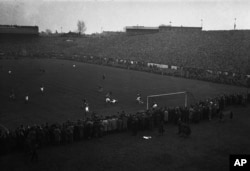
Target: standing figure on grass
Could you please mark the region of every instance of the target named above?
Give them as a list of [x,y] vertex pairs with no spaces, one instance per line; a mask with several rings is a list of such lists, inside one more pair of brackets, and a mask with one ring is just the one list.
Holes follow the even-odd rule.
[[138,104],[143,104],[144,103],[142,99],[140,94],[138,92],[136,100]]
[[155,109],[159,106],[158,105],[155,101],[152,106],[153,109]]
[[88,112],[89,114],[90,108],[89,110],[89,105],[86,99],[84,99],[86,98],[82,99],[82,106],[81,107],[84,111],[84,117],[86,120],[87,116]]
[[157,113],[157,119],[158,129],[159,135],[161,135],[162,136],[165,130],[164,129],[164,110],[163,109],[159,109]]
[[162,136],[165,131],[164,128],[164,122],[162,121],[160,121],[158,129],[159,135],[161,135]]
[[12,89],[10,93],[9,98],[11,101],[15,101],[16,100],[16,96],[13,89]]
[[25,104],[28,104],[29,102],[29,97],[28,93],[25,97]]
[[102,86],[98,86],[98,92],[103,92],[103,87]]
[[43,84],[40,88],[41,93],[43,94],[44,92],[44,88]]
[[131,129],[132,127],[132,135],[135,136],[137,135],[138,131],[138,118],[136,116],[132,116]]
[[86,99],[82,99],[82,104],[81,108],[85,110],[85,112],[89,112],[89,105]]
[[110,103],[111,99],[110,95],[111,97],[111,92],[108,92],[105,96],[105,101],[106,103]]
[[81,108],[84,109],[87,105],[88,104],[86,99],[84,99],[86,98],[82,99],[82,103]]
[[38,144],[36,139],[37,135],[35,128],[36,129],[35,127],[31,127],[31,128],[28,133],[26,140],[28,144],[30,151],[31,157],[30,161],[31,159],[31,162],[39,160],[38,159],[38,152],[37,154]]
[[189,125],[182,122],[180,118],[178,121],[178,135],[180,135],[182,137],[187,137],[191,135],[191,129]]
[[103,81],[104,80],[106,79],[106,75],[104,73],[102,76]]

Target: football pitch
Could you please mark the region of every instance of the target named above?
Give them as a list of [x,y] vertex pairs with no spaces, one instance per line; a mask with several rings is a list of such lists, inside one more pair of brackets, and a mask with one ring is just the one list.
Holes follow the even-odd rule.
[[[140,92],[144,100],[147,95],[185,91],[191,92],[195,100],[208,98],[224,93],[245,92],[245,88],[165,76],[141,72],[62,60],[50,59],[21,59],[17,60],[1,60],[2,71],[0,72],[1,80],[1,112],[0,119],[1,123],[10,128],[14,128],[22,124],[26,125],[39,124],[46,122],[52,123],[83,118],[83,112],[81,108],[81,99],[86,98],[89,102],[91,110],[103,115],[112,115],[121,110],[131,113],[147,108],[145,104],[141,105],[135,103],[136,94]],[[165,132],[163,136],[159,136],[157,130],[149,131],[139,131],[138,136],[131,136],[130,132],[119,133],[66,145],[54,146],[38,149],[39,158],[37,162],[30,162],[30,155],[25,153],[12,153],[1,156],[1,170],[38,170],[66,170],[151,170],[186,170],[190,171],[199,170],[229,170],[229,154],[250,154],[249,123],[249,107],[234,106],[230,108],[234,113],[233,120],[226,118],[224,123],[220,123],[217,118],[211,121],[203,121],[198,124],[191,124],[192,133],[189,138],[182,138],[177,135],[177,126],[165,124]],[[112,91],[113,96],[120,101],[115,105],[106,104],[104,99],[106,91]],[[11,89],[15,90],[17,98],[14,102],[7,100]],[[28,93],[31,101],[24,105],[24,96]],[[39,89],[42,84],[46,88],[43,95]],[[141,137],[146,136],[152,136],[152,139],[146,140]],[[98,92],[98,86],[103,86],[103,92]],[[105,74],[105,80],[101,77]],[[11,70],[11,75],[7,72]]]
[[[28,125],[39,124],[47,122],[50,124],[54,123],[80,119],[84,117],[84,112],[81,107],[83,98],[87,99],[91,111],[104,115],[114,115],[123,110],[128,113],[134,113],[140,110],[146,109],[146,98],[148,95],[186,91],[192,94],[188,99],[190,103],[198,100],[216,96],[224,93],[245,92],[245,88],[186,79],[159,75],[155,74],[109,67],[105,66],[88,64],[72,61],[52,59],[20,59],[16,60],[1,60],[1,94],[0,98],[1,108],[1,113],[0,117],[1,123],[10,128],[15,128],[21,124]],[[166,98],[153,99],[160,103],[164,101],[165,105],[169,107],[172,99],[176,98],[180,105],[184,103],[184,96],[177,97],[173,96]],[[118,100],[118,104],[105,104],[105,96],[107,92],[112,92],[112,96]],[[136,93],[140,93],[145,103],[140,105],[136,103]],[[16,92],[16,101],[8,101],[9,95],[12,89]],[[24,104],[24,97],[28,94],[30,99],[28,104]],[[45,93],[41,95],[40,88],[43,84]],[[104,88],[101,92],[99,87]],[[11,70],[11,74],[7,73]],[[102,78],[105,74],[105,79]]]

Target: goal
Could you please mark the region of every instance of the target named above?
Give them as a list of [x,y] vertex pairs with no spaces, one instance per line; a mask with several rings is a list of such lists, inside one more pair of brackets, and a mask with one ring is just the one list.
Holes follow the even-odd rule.
[[163,94],[151,95],[147,96],[147,108],[148,110],[150,106],[154,104],[152,103],[156,103],[160,106],[174,107],[177,106],[183,106],[187,107],[188,103],[188,95],[189,93],[185,91],[181,91],[183,92],[179,92],[167,93]]

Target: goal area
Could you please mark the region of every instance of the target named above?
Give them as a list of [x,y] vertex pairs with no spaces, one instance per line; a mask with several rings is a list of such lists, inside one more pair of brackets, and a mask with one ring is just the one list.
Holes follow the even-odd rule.
[[191,93],[190,93],[186,91],[181,91],[183,92],[176,92],[160,94],[151,95],[147,96],[147,109],[151,108],[155,103],[159,106],[162,107],[175,107],[179,106],[186,107],[192,103],[194,99]]

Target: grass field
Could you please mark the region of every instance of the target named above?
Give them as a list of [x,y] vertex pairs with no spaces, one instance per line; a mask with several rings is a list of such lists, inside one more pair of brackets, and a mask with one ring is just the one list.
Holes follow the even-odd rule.
[[[211,97],[223,93],[244,92],[244,88],[193,80],[164,76],[153,74],[89,64],[80,63],[72,61],[59,60],[53,59],[20,59],[18,60],[1,60],[2,71],[0,72],[1,82],[0,102],[1,108],[0,121],[6,126],[13,129],[21,124],[38,124],[46,122],[52,123],[57,122],[63,122],[69,120],[76,120],[83,117],[83,111],[80,107],[82,98],[86,98],[89,102],[91,111],[94,111],[100,114],[111,115],[115,114],[119,111],[124,110],[127,112],[133,112],[147,108],[146,105],[139,105],[135,103],[136,94],[141,93],[144,101],[147,95],[183,91],[190,91],[193,95],[190,101]],[[107,91],[112,91],[114,97],[120,101],[117,105],[109,105],[105,104],[105,95]],[[17,95],[17,101],[13,102],[7,100],[12,87]],[[24,105],[24,97],[28,92],[30,99],[30,104]],[[40,85],[44,85],[45,89],[44,95],[40,95]],[[101,94],[98,90],[99,85],[105,88]],[[102,79],[102,74],[106,74],[106,80]],[[45,69],[45,73],[40,72],[40,68]],[[183,100],[185,97],[177,97]],[[77,67],[72,67],[74,63]],[[11,70],[11,74],[7,73]]]
[[[21,59],[19,60],[1,60],[2,70],[0,74],[1,80],[0,103],[1,107],[0,122],[10,128],[14,128],[20,124],[31,124],[62,122],[70,119],[74,120],[82,118],[81,99],[85,97],[89,100],[91,109],[103,114],[114,114],[122,109],[131,112],[146,108],[135,103],[136,93],[140,92],[145,99],[145,95],[182,91],[191,91],[196,100],[214,96],[223,93],[243,92],[247,89],[242,88],[193,80],[163,76],[147,73],[100,66],[53,59]],[[188,138],[182,138],[177,135],[177,127],[173,125],[165,125],[166,130],[163,136],[159,136],[156,130],[143,132],[139,132],[137,136],[131,136],[130,132],[109,135],[102,138],[73,143],[69,145],[53,146],[37,150],[40,158],[37,162],[31,163],[29,154],[17,153],[0,156],[0,165],[1,171],[22,171],[34,170],[38,171],[47,170],[55,171],[63,170],[67,171],[76,170],[170,170],[186,170],[190,171],[201,170],[229,170],[229,154],[237,154],[250,153],[250,130],[250,121],[249,108],[238,107],[232,107],[235,116],[233,120],[226,119],[224,123],[220,123],[217,119],[210,121],[204,121],[198,124],[191,125],[192,135]],[[112,106],[104,104],[104,94],[97,91],[98,85],[102,85],[105,91],[112,91],[114,96],[119,99],[119,104]],[[13,102],[8,101],[9,92],[11,88],[16,89],[17,101]],[[28,92],[31,100],[29,104],[24,104],[24,96]],[[45,87],[45,94],[41,95],[38,89],[42,83]],[[149,135],[153,138],[149,140],[142,139],[143,135]],[[47,72],[41,73],[39,68],[44,68]],[[106,79],[102,81],[102,74],[106,73]],[[75,69],[72,65],[76,64]],[[8,74],[9,69],[12,73]]]

